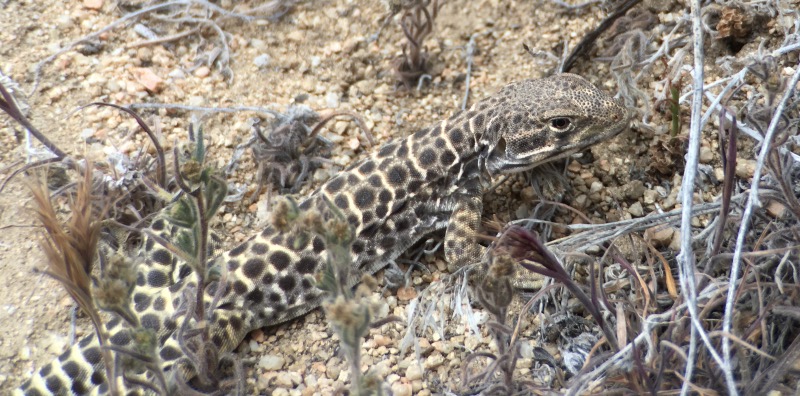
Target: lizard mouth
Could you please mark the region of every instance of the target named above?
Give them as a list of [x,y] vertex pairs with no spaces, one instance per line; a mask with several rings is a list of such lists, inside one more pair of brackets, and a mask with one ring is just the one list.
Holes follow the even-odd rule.
[[550,155],[530,157],[514,158],[510,157],[505,153],[499,156],[491,155],[488,160],[486,168],[491,175],[517,173],[527,171],[535,168],[549,162],[570,156],[582,148],[577,146],[576,148],[555,152]]

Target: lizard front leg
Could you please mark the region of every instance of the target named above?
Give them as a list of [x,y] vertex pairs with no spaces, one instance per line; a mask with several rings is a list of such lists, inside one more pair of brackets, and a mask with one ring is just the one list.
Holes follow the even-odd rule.
[[465,265],[477,263],[482,257],[484,250],[477,242],[477,237],[481,221],[483,206],[483,200],[482,193],[478,185],[478,180],[474,180],[471,185],[454,195],[454,207],[448,222],[444,242],[445,257],[448,262],[448,268],[451,273]]

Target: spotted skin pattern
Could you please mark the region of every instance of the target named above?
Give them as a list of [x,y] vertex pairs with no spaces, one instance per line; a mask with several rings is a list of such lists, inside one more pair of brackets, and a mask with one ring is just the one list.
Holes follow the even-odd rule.
[[[371,155],[355,163],[320,187],[300,204],[301,209],[326,210],[326,200],[336,206],[355,230],[356,239],[352,246],[354,285],[363,273],[375,273],[421,239],[438,230],[446,229],[444,243],[445,255],[451,269],[479,260],[483,250],[474,240],[480,224],[483,192],[491,175],[529,170],[539,164],[566,156],[616,135],[628,125],[629,114],[621,105],[578,75],[562,74],[543,79],[515,82],[469,108],[406,138],[387,143]],[[321,237],[302,238],[290,232],[282,233],[270,226],[238,246],[213,258],[210,264],[226,273],[224,280],[210,282],[205,291],[205,306],[216,305],[210,312],[211,340],[222,353],[232,351],[250,331],[296,318],[321,305],[321,292],[314,286],[313,277],[328,257]],[[158,333],[158,351],[164,371],[169,375],[184,356],[176,339],[183,322],[181,295],[197,286],[196,275],[152,239],[146,239],[141,254],[145,261],[138,268],[137,284],[133,296],[133,309],[142,324]],[[29,379],[18,392],[27,395],[104,394],[108,390],[99,347],[94,335],[81,341]],[[129,327],[119,320],[112,320],[105,326],[112,344],[122,347],[132,344]],[[160,219],[152,224],[151,230],[169,239],[174,231],[168,223]],[[130,384],[121,384],[133,394],[146,393]],[[225,291],[216,293],[222,282]]]

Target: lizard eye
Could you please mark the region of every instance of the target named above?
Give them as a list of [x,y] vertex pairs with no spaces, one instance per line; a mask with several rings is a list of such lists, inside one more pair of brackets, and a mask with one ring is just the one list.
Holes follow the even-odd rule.
[[561,131],[565,130],[570,126],[571,122],[569,118],[559,117],[558,118],[554,118],[550,120],[550,123],[551,127],[557,130]]

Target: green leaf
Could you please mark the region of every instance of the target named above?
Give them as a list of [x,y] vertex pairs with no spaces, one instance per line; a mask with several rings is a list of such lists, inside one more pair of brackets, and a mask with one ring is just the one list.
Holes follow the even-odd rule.
[[311,239],[311,233],[301,230],[300,230],[294,239],[292,248],[298,251],[302,250],[302,247],[307,246]]
[[201,164],[205,163],[204,162],[205,156],[205,151],[204,140],[203,129],[201,125],[197,130],[196,141],[196,147],[194,155],[194,159]]
[[226,182],[217,176],[210,176],[205,189],[206,201],[206,217],[210,218],[214,216],[224,201],[228,191]]
[[193,233],[187,232],[179,232],[175,240],[175,245],[189,256],[192,257],[197,257],[197,246],[195,242],[196,240],[193,235]]
[[197,221],[198,215],[195,204],[190,198],[182,197],[173,205],[169,212],[168,220],[176,226],[183,228],[192,228]]
[[321,290],[332,294],[331,298],[335,298],[339,289],[336,279],[333,267],[330,260],[326,260],[325,266],[320,270],[318,274],[318,278],[317,287]]

